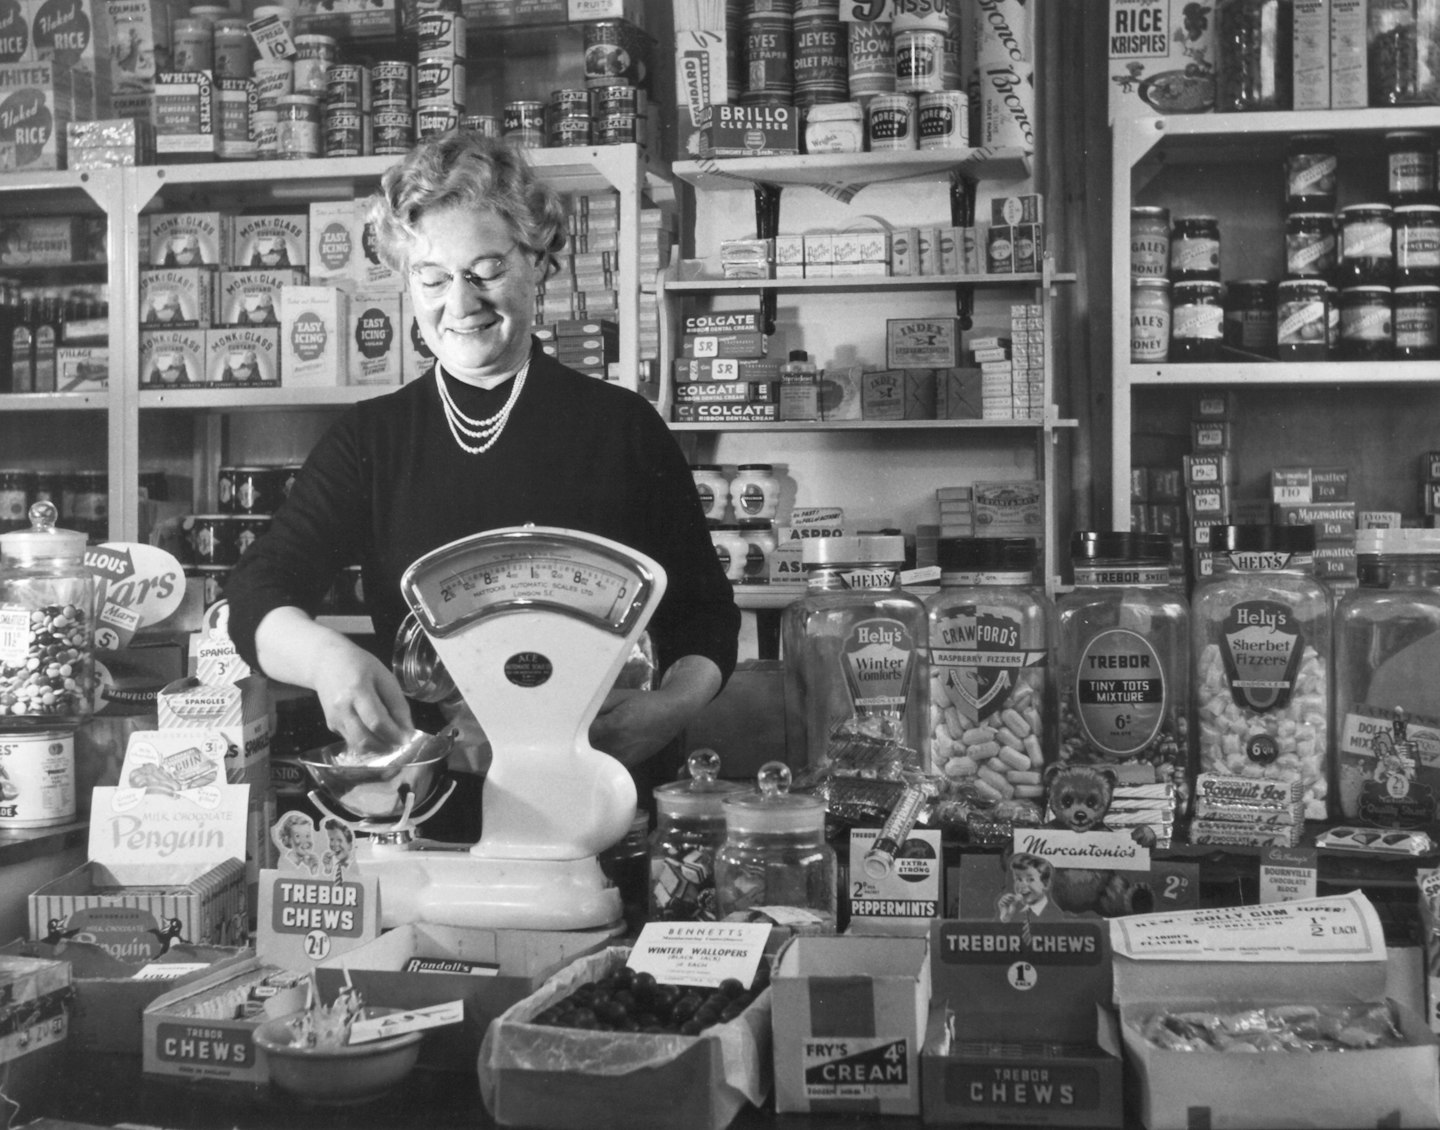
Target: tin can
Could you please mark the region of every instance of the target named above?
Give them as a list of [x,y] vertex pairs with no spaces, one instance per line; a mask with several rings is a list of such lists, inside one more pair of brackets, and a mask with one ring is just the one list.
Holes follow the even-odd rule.
[[326,109],[344,108],[368,113],[372,108],[371,74],[367,67],[355,64],[337,64],[330,65],[327,72]]
[[920,150],[968,148],[968,110],[966,93],[956,90],[923,92],[918,98],[918,146]]
[[[287,470],[281,467],[265,466],[237,466],[229,469],[233,484],[233,509],[236,514],[270,514],[283,500],[283,485]],[[222,488],[221,509],[225,509]]]
[[1131,362],[1137,364],[1164,363],[1168,358],[1171,330],[1171,308],[1170,285],[1167,279],[1150,277],[1132,278],[1131,291]]
[[375,110],[372,117],[372,149],[375,156],[399,156],[408,153],[415,143],[415,116],[409,109],[385,108]]
[[319,98],[303,94],[293,94],[277,99],[276,116],[276,156],[280,159],[308,159],[321,156],[321,102]]
[[501,126],[500,119],[493,115],[483,115],[477,114],[463,116],[459,128],[472,132],[479,133],[482,137],[493,138],[501,138]]
[[326,94],[328,69],[336,61],[337,43],[334,37],[318,34],[305,34],[294,37],[296,54],[293,60],[293,90],[295,94],[321,98]]
[[647,102],[645,93],[637,87],[619,84],[594,87],[590,92],[591,97],[590,112],[593,119],[597,120],[615,114],[626,114],[643,116],[647,109]]
[[461,12],[438,8],[428,8],[420,12],[416,23],[417,43],[417,52],[420,57],[441,56],[454,60],[464,60],[466,56],[466,18]]
[[918,148],[915,119],[916,115],[916,99],[908,93],[875,95],[866,108],[868,142],[871,151],[909,150]]
[[234,564],[238,556],[235,545],[236,530],[236,516],[224,514],[201,514],[188,516],[181,520],[182,530],[189,546],[191,561],[195,564],[227,567]]
[[376,110],[396,108],[410,110],[415,106],[415,65],[407,61],[385,60],[375,63],[371,68],[371,93],[372,109]]
[[794,78],[791,64],[792,22],[791,17],[766,14],[751,14],[747,13],[745,20],[744,72],[746,76],[746,86],[741,101],[747,104],[757,101],[777,100],[789,103],[794,97]]
[[187,72],[213,69],[213,28],[209,21],[193,18],[183,18],[172,21],[171,31],[172,68],[177,71]]
[[437,105],[421,107],[415,114],[416,133],[418,138],[434,137],[458,129],[461,117],[461,107]]
[[848,25],[847,75],[849,98],[864,101],[874,95],[894,92],[896,79],[895,51],[891,24],[887,22],[855,22]]
[[75,753],[73,732],[56,730],[0,734],[0,828],[36,828],[72,822],[76,815]]
[[228,18],[215,22],[212,35],[212,55],[216,79],[249,79],[252,75],[252,69],[255,58],[255,49],[246,20],[239,18]]
[[1137,206],[1131,208],[1130,235],[1130,264],[1132,277],[1169,277],[1169,239],[1170,225],[1168,209],[1162,206]]
[[595,92],[587,88],[567,88],[552,91],[546,106],[546,113],[554,118],[588,116],[592,113]]
[[257,151],[257,159],[263,160],[274,159],[278,153],[278,110],[273,109],[259,109],[252,114],[252,129]]
[[545,136],[545,146],[550,147],[583,147],[591,144],[592,130],[592,123],[588,114],[583,116],[552,117],[548,119]]
[[848,50],[845,25],[840,20],[837,4],[831,4],[827,9],[809,10],[803,15],[796,13],[792,27],[794,90],[794,105],[805,108],[813,105],[846,101],[849,95],[848,66]]
[[919,93],[943,90],[943,32],[926,29],[894,32],[895,72],[895,91],[903,93]]
[[641,119],[632,114],[611,114],[595,122],[594,135],[595,144],[602,146],[638,143],[641,139],[639,130]]
[[293,93],[293,65],[289,59],[262,59],[255,62],[252,69],[252,80],[256,83],[257,108],[261,110],[274,110],[279,97]]
[[435,57],[421,56],[416,65],[416,93],[417,107],[421,108],[441,106],[456,108],[458,112],[463,112],[466,94],[466,66],[463,60]]
[[272,520],[271,514],[251,514],[239,516],[234,519],[234,548],[236,561],[260,537],[269,531]]
[[1282,279],[1277,288],[1276,309],[1277,356],[1282,362],[1323,361],[1329,357],[1330,300],[1328,284],[1321,278]]
[[324,155],[328,157],[352,157],[369,155],[371,150],[371,114],[347,107],[331,107],[327,105],[324,112],[323,136],[322,140]]
[[[643,32],[626,20],[593,20],[583,24],[583,64],[586,87],[609,85],[619,82],[649,90],[649,41]],[[788,56],[788,35],[786,41]]]
[[258,106],[257,92],[254,80],[247,78],[226,78],[217,80],[216,155],[223,160],[253,160],[259,155],[253,136],[252,117]]
[[543,103],[532,100],[518,100],[505,103],[502,121],[502,136],[522,148],[544,148],[544,116]]

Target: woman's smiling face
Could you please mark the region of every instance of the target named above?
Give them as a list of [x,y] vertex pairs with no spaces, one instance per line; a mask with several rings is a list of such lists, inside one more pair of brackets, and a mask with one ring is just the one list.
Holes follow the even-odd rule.
[[415,227],[416,237],[409,254],[409,283],[420,333],[447,373],[468,383],[485,384],[516,372],[529,356],[539,270],[537,257],[517,244],[512,229],[495,211],[450,207],[423,214]]

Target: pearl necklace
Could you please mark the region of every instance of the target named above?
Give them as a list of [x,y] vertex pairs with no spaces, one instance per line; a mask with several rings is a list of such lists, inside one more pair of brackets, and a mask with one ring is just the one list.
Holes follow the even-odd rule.
[[[529,357],[513,379],[511,393],[500,410],[490,417],[480,420],[471,419],[456,406],[448,390],[440,365],[435,366],[435,375],[446,420],[455,441],[462,450],[472,455],[484,453],[497,442],[521,393],[530,369]],[[470,439],[484,441],[477,444],[468,444],[462,434]]]

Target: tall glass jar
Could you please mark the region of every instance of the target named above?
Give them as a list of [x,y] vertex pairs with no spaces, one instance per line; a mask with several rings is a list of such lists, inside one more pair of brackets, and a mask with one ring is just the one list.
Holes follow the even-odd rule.
[[0,730],[35,728],[52,730],[75,729],[92,714],[91,681],[94,639],[94,580],[82,562],[87,538],[83,532],[55,528],[56,508],[44,500],[30,507],[31,528],[0,535]]
[[923,665],[927,621],[924,601],[900,588],[900,570],[904,556],[904,538],[893,535],[866,535],[806,539],[801,549],[807,587],[806,596],[789,604],[782,615],[781,638],[788,700],[796,705],[802,746],[812,767],[825,765],[832,743],[862,737],[902,743],[920,753],[926,732],[925,683],[919,670]]
[[716,856],[716,894],[720,920],[771,920],[777,927],[798,934],[830,934],[836,932],[837,862],[834,851],[824,840],[826,804],[819,797],[789,793],[790,771],[782,762],[768,762],[758,771],[756,789],[735,794],[725,798],[726,839]]
[[938,543],[941,589],[925,601],[928,619],[930,771],[956,781],[972,780],[981,793],[994,799],[1017,798],[1039,800],[1043,794],[1042,780],[1049,716],[1046,689],[1051,603],[1034,581],[1038,555],[1034,540],[1027,538],[944,538]]
[[1440,67],[1436,64],[1440,51],[1440,7],[1428,0],[1369,0],[1367,11],[1367,68],[1370,106],[1440,103]]
[[1171,581],[1169,536],[1115,531],[1078,531],[1072,537],[1070,551],[1075,587],[1056,601],[1056,660],[1061,726],[1059,756],[1061,762],[1094,763],[1123,770],[1131,783],[1172,783],[1182,787],[1187,766],[1189,695],[1189,611],[1182,592]]
[[1343,819],[1394,827],[1417,827],[1440,819],[1440,771],[1435,768],[1440,750],[1440,698],[1436,692],[1436,674],[1440,669],[1440,529],[1406,529],[1358,530],[1356,540],[1359,586],[1341,599],[1335,617],[1336,710],[1335,773],[1338,815]]
[[711,749],[693,751],[686,762],[690,779],[659,786],[654,791],[657,819],[649,844],[649,918],[654,921],[714,921],[717,917],[715,882],[715,855],[726,839],[724,799],[743,790],[739,783],[719,781],[720,757]]
[[1307,819],[1325,819],[1328,805],[1327,764],[1332,608],[1328,590],[1313,576],[1315,527],[1238,525],[1211,528],[1214,574],[1197,587],[1192,600],[1194,685],[1199,772],[1300,784]]
[[1217,112],[1291,110],[1293,102],[1293,0],[1218,0],[1216,16],[1217,38]]

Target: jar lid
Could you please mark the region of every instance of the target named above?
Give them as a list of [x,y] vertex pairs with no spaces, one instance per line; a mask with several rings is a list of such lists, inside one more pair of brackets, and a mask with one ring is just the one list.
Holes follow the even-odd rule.
[[1297,278],[1281,280],[1278,284],[1277,290],[1282,291],[1300,289],[1317,289],[1323,292],[1331,289],[1329,284],[1322,278],[1313,277],[1309,278]]
[[767,474],[773,472],[773,465],[766,463],[749,463],[745,464],[740,464],[736,467],[739,472],[750,471],[759,471]]
[[1313,220],[1334,221],[1334,215],[1332,212],[1324,211],[1293,211],[1288,214],[1287,220]]
[[323,46],[327,44],[333,46],[337,44],[336,38],[328,35],[316,33],[310,33],[296,35],[293,40],[297,45],[301,43],[314,44]]
[[692,471],[719,472],[721,468],[719,464],[695,463],[690,465]]
[[1213,215],[1201,214],[1195,214],[1175,218],[1176,225],[1183,224],[1214,224],[1218,223],[1217,217]]
[[724,816],[723,802],[726,797],[739,793],[746,788],[742,784],[718,779],[721,763],[719,755],[713,749],[703,748],[693,751],[687,760],[686,771],[690,776],[653,789],[658,814],[670,816]]
[[1311,525],[1281,526],[1280,525],[1223,525],[1210,527],[1210,550],[1221,552],[1274,551],[1288,553],[1304,553],[1313,551],[1316,543],[1315,527]]
[[806,565],[830,565],[884,563],[899,566],[904,562],[904,536],[886,535],[851,535],[847,536],[807,538],[802,541],[802,563]]
[[807,122],[859,120],[861,115],[861,108],[859,102],[847,101],[846,102],[824,103],[813,105],[806,111],[806,118]]
[[275,101],[277,105],[282,104],[300,106],[319,106],[320,98],[311,95],[297,94],[278,95]]
[[808,353],[804,350],[795,349],[789,351],[788,359],[792,362],[804,362],[808,361]]
[[937,556],[942,571],[991,571],[1002,572],[1033,571],[1037,560],[1037,551],[1034,539],[1019,537],[956,537],[939,539],[937,546]]
[[1132,287],[1163,289],[1168,290],[1171,284],[1168,279],[1154,276],[1139,276],[1132,279]]
[[1431,140],[1430,135],[1421,131],[1403,130],[1385,132],[1384,138],[1388,143],[1401,140],[1427,142]]
[[826,808],[824,801],[813,795],[790,794],[791,772],[783,762],[773,761],[763,764],[757,774],[757,790],[734,793],[724,798],[723,802],[728,831],[743,833],[823,833]]
[[228,17],[215,20],[214,29],[215,34],[226,32],[233,34],[240,33],[249,36],[248,23],[243,17]]
[[1351,213],[1357,213],[1372,212],[1389,213],[1393,210],[1389,204],[1376,202],[1377,203],[1364,203],[1352,205],[1339,209],[1342,216]]
[[1395,216],[1419,214],[1440,214],[1440,205],[1426,204],[1410,204],[1395,207],[1394,212]]
[[1132,217],[1142,217],[1159,216],[1168,218],[1169,210],[1166,206],[1152,205],[1142,205],[1140,206],[1132,206],[1131,211]]
[[742,519],[738,524],[738,528],[743,531],[769,530],[773,528],[773,522],[769,519]]
[[1272,280],[1261,278],[1256,278],[1252,279],[1244,279],[1231,281],[1228,285],[1232,288],[1244,288],[1267,289],[1273,285]]
[[1394,288],[1393,293],[1397,296],[1405,294],[1421,294],[1440,293],[1440,285],[1426,284],[1416,284],[1404,286]]
[[41,500],[31,505],[28,514],[31,524],[30,529],[13,531],[0,535],[0,558],[15,564],[23,564],[45,560],[70,560],[78,562],[82,559],[87,541],[86,533],[55,527],[59,512],[52,502]]
[[1196,279],[1188,279],[1184,280],[1175,280],[1171,291],[1176,292],[1183,290],[1195,289],[1203,291],[1213,291],[1218,292],[1222,290],[1224,284],[1218,280]]
[[1390,296],[1392,292],[1392,287],[1380,285],[1359,285],[1361,286],[1345,287],[1340,290],[1341,297],[1356,295],[1363,297],[1367,295],[1379,295]]
[[1355,547],[1357,555],[1403,555],[1407,554],[1440,555],[1440,529],[1414,528],[1357,529],[1355,536]]
[[1168,535],[1142,533],[1131,531],[1076,531],[1071,538],[1070,554],[1072,560],[1090,561],[1099,560],[1155,559],[1169,563],[1171,555],[1171,544]]

